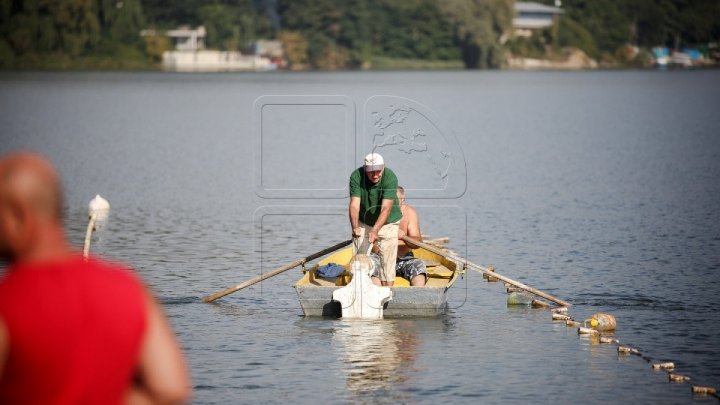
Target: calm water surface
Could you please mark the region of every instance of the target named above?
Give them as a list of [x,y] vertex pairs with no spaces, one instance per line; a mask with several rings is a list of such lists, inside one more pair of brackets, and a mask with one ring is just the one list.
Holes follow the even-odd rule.
[[[266,74],[42,73],[0,75],[0,153],[29,148],[47,154],[58,167],[65,182],[68,235],[79,247],[84,237],[87,202],[99,192],[112,203],[111,219],[93,239],[92,252],[133,265],[163,301],[191,364],[197,403],[615,403],[718,403],[716,398],[692,397],[689,384],[669,384],[666,373],[652,371],[649,361],[671,361],[697,384],[720,387],[720,288],[720,71],[614,72],[434,72]],[[301,272],[294,269],[209,305],[198,303],[201,298],[348,238],[344,188],[346,175],[377,139],[378,113],[416,104],[438,132],[456,146],[446,179],[450,199],[432,193],[440,178],[426,174],[444,160],[419,160],[431,154],[433,133],[419,134],[428,151],[422,156],[419,142],[389,159],[420,213],[424,233],[450,237],[450,246],[478,264],[495,265],[500,273],[572,302],[571,315],[581,320],[598,311],[614,314],[619,322],[615,338],[640,350],[644,356],[618,356],[615,345],[601,345],[550,319],[549,310],[507,307],[502,283],[488,283],[471,271],[449,293],[449,313],[437,319],[399,319],[364,322],[303,318],[292,285]],[[412,113],[402,124],[416,126]],[[373,102],[388,106],[382,112]]]

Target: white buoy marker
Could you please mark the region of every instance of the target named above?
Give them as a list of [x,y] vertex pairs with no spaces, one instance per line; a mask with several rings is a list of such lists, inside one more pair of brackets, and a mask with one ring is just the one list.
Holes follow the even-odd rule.
[[89,223],[86,231],[86,235],[83,250],[83,257],[87,259],[89,252],[91,236],[96,226],[104,223],[109,216],[110,206],[109,202],[98,194],[96,197],[91,200],[88,206]]

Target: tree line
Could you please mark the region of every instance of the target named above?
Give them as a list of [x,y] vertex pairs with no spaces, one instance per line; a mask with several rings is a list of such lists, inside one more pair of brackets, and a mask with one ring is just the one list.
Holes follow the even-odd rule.
[[[688,47],[707,48],[708,44],[717,43],[720,39],[720,1],[714,0],[563,0],[562,5],[565,13],[560,20],[556,40],[559,47],[571,46],[581,49],[594,58],[611,62],[621,57],[620,53],[625,45],[629,44],[647,49],[657,46],[662,46],[679,50]],[[540,0],[539,2],[550,4],[553,0]]]
[[[659,45],[674,47],[705,45],[720,40],[720,1],[713,0],[562,0],[563,13],[557,25],[529,38],[512,38],[513,0],[178,0],[171,2],[156,0],[0,0],[0,68],[153,68],[159,64],[163,52],[173,45],[162,35],[139,35],[142,29],[154,29],[159,32],[182,25],[194,26],[203,25],[207,31],[206,46],[223,50],[242,50],[252,41],[259,39],[280,39],[283,43],[290,67],[329,69],[368,68],[381,58],[393,60],[461,61],[466,68],[501,68],[508,54],[542,57],[564,47],[579,48],[592,57],[613,62],[618,60],[618,52],[627,43],[647,48]],[[536,0],[552,6],[555,0]]]

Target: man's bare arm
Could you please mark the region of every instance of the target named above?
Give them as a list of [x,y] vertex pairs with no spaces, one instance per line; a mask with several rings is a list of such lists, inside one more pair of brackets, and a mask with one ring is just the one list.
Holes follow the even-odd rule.
[[360,198],[356,196],[351,196],[350,199],[348,211],[349,211],[349,218],[353,236],[355,237],[359,236],[359,218],[360,202]]
[[9,338],[7,329],[4,322],[2,318],[0,318],[0,381],[4,373],[4,370],[9,350]]
[[189,373],[182,353],[171,328],[160,306],[148,291],[146,292],[147,324],[142,346],[135,384],[126,397],[126,404],[179,404],[189,401],[191,394],[191,385]]

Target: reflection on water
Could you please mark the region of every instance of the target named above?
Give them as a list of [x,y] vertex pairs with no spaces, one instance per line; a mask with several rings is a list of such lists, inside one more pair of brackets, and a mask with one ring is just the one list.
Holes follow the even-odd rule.
[[395,402],[402,399],[401,392],[408,379],[407,372],[413,370],[419,343],[415,323],[409,320],[339,320],[334,329],[333,340],[346,381],[347,388],[354,396],[366,398],[375,397],[387,399]]

